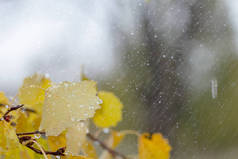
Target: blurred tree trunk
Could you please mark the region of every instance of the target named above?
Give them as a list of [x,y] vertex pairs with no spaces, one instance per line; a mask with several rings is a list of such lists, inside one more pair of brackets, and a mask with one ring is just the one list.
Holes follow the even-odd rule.
[[[189,3],[189,1],[180,2],[184,7],[184,8],[189,10],[190,21],[186,24],[185,28],[181,31],[181,35],[171,44],[164,39],[162,34],[157,33],[156,29],[151,23],[150,17],[152,12],[149,7],[145,8],[142,19],[144,25],[143,28],[144,37],[143,41],[145,44],[145,50],[146,50],[150,65],[150,77],[145,77],[145,83],[141,92],[145,98],[145,103],[148,107],[147,118],[147,123],[149,131],[154,132],[159,131],[167,135],[174,126],[175,128],[180,112],[184,112],[185,105],[188,103],[187,92],[189,88],[187,82],[189,77],[188,76],[189,66],[188,60],[193,46],[194,46],[193,42],[198,40],[202,42],[210,41],[212,43],[217,40],[216,31],[220,27],[214,28],[219,22],[214,18],[216,4],[216,0],[209,1],[203,0],[201,1],[197,1],[193,3]],[[173,17],[177,19],[182,17]],[[224,14],[221,10],[220,14]],[[204,39],[201,39],[201,34]],[[226,32],[224,36],[227,36]]]
[[[183,64],[184,60],[184,53],[181,51],[184,49],[179,46],[170,46],[162,39],[160,34],[157,34],[150,22],[148,12],[149,14],[149,10],[147,7],[144,12],[143,20],[144,28],[143,30],[145,47],[149,61],[150,67],[150,77],[145,77],[145,85],[144,85],[141,93],[145,96],[145,103],[148,107],[147,118],[147,124],[149,131],[154,132],[159,131],[167,135],[170,129],[174,124],[179,111],[185,100],[185,90],[181,81],[180,77],[185,76],[184,72],[177,72],[179,67]],[[182,37],[176,42],[181,44]],[[154,36],[157,35],[157,38]]]

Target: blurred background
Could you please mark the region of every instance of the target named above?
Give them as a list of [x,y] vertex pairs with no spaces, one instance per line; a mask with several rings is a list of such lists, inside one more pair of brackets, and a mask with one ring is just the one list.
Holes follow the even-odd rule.
[[[160,132],[168,138],[173,148],[172,159],[220,159],[235,158],[238,154],[238,44],[238,1],[234,0],[115,0],[64,1],[60,0],[42,1],[27,0],[23,1],[11,0],[0,0],[0,91],[4,91],[8,96],[14,96],[25,77],[36,72],[45,74],[55,81],[61,81],[65,80],[74,81],[80,80],[80,71],[82,66],[87,77],[97,81],[100,89],[112,91],[121,99],[124,105],[124,119],[117,129],[133,129],[142,132]],[[124,146],[124,151],[134,151]]]

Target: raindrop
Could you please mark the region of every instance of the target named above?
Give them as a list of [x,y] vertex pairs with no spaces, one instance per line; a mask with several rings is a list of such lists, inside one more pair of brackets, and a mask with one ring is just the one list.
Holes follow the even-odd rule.
[[107,128],[104,128],[103,131],[106,135],[107,134],[111,131]]
[[36,139],[38,139],[42,136],[39,134],[35,134],[34,137]]
[[70,85],[68,83],[64,83],[64,86],[67,87]]
[[89,106],[89,110],[93,110],[94,108],[94,106]]
[[212,79],[214,80],[211,80],[211,88],[212,98],[215,99],[216,98],[218,93],[216,92],[218,92],[217,87],[218,89],[218,84],[216,79]]
[[72,117],[71,119],[73,122],[77,120],[76,119]]
[[46,78],[50,78],[50,74],[48,73],[46,73],[45,76]]
[[102,104],[103,102],[100,98],[97,100],[97,104]]

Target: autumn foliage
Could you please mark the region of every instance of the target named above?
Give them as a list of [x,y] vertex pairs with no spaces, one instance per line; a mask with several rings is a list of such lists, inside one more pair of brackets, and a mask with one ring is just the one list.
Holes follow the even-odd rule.
[[[150,134],[146,133],[141,134],[132,130],[126,130],[116,131],[112,130],[122,119],[122,113],[123,105],[119,98],[115,96],[112,92],[97,90],[96,82],[83,77],[81,82],[65,82],[55,83],[43,75],[35,74],[27,78],[26,77],[15,99],[9,100],[2,91],[0,94],[0,112],[1,116],[0,123],[0,158],[7,159],[18,159],[22,158],[26,159],[49,158],[76,159],[109,159],[113,158],[134,159],[169,159],[171,148],[167,140],[159,133]],[[138,136],[138,151],[131,154],[124,154],[116,150],[117,146],[123,143],[124,136],[131,134]],[[103,129],[107,129],[109,133],[106,139],[102,140],[100,138]],[[96,130],[92,131],[89,127],[93,123]]]

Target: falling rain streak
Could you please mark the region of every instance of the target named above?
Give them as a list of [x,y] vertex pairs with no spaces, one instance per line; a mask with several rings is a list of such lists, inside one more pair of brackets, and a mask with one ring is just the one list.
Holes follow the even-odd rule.
[[215,99],[216,98],[218,93],[218,89],[216,88],[218,88],[218,84],[216,79],[212,79],[214,80],[211,80],[211,90],[212,98]]

